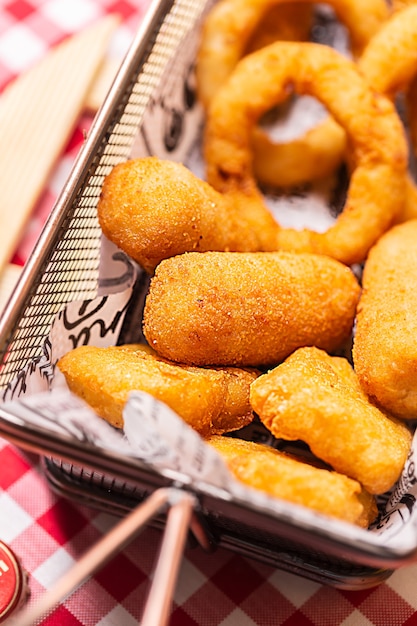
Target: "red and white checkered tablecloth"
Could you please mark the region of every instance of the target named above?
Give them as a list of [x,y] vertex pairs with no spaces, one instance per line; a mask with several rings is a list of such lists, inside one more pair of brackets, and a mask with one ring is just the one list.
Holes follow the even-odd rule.
[[[417,626],[417,564],[400,569],[379,587],[358,592],[336,590],[277,570],[220,549],[209,555],[196,548],[187,550],[184,556],[175,594],[170,623],[174,626],[338,626]],[[0,438],[0,539],[9,544],[20,557],[28,573],[31,593],[30,602],[34,603],[80,556],[115,523],[116,517],[74,503],[54,494],[47,483],[38,457],[24,452]],[[8,83],[42,57],[48,49],[68,35],[79,31],[109,11],[122,14],[123,21],[113,41],[114,54],[122,57],[147,6],[149,0],[0,0],[0,92]],[[137,623],[141,617],[161,536],[159,531],[147,527],[142,534],[98,573],[76,591],[53,613],[42,622],[43,626],[129,626]],[[15,255],[15,262],[24,263],[57,194],[61,190],[91,120],[86,117],[81,119],[72,139],[58,162]]]

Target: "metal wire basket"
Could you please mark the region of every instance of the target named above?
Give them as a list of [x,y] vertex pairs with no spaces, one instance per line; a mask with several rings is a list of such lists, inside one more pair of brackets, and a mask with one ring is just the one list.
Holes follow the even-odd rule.
[[[63,192],[57,202],[0,320],[1,369],[0,384],[6,397],[10,388],[21,384],[20,373],[28,363],[42,359],[44,346],[53,318],[62,307],[72,301],[96,296],[99,283],[101,233],[97,218],[96,208],[104,178],[116,164],[138,154],[152,153],[164,157],[175,152],[178,159],[194,149],[200,114],[193,95],[192,72],[199,26],[208,6],[206,0],[156,0],[151,6],[102,108],[96,117],[87,140],[76,162]],[[212,490],[202,491],[196,495],[196,514],[206,539],[201,541],[206,547],[220,545],[288,571],[328,584],[347,589],[360,589],[375,585],[388,577],[401,560],[397,554],[305,527],[292,515],[275,518],[244,502],[230,500]],[[0,432],[13,441],[45,455],[45,471],[52,487],[65,496],[124,515],[159,489],[175,485],[187,490],[187,477],[161,475],[139,463],[116,460],[112,456],[50,434],[33,431],[11,422],[5,412],[0,410]],[[148,133],[153,118],[158,131],[155,136]],[[193,115],[193,132],[185,119]],[[176,101],[178,90],[182,95],[180,104]]]

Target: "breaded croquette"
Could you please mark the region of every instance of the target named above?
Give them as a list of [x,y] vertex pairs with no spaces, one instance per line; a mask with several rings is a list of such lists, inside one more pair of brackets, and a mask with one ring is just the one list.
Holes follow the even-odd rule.
[[346,363],[342,369],[340,357],[332,357],[322,350],[312,347],[296,350],[286,361],[257,379],[251,384],[250,399],[252,408],[275,437],[290,440],[301,440],[308,444],[313,454],[327,463],[337,471],[357,480],[372,494],[380,494],[391,488],[400,476],[411,446],[411,434],[406,425],[386,415],[370,402],[355,380],[353,370],[348,376]]
[[324,256],[283,252],[267,253],[206,252],[183,254],[160,263],[151,282],[144,309],[144,332],[148,342],[160,355],[173,361],[197,365],[259,366],[279,363],[298,347],[306,345],[316,345],[329,351],[339,348],[350,336],[360,291],[358,283],[351,270],[337,261]]
[[334,471],[315,467],[270,447],[265,445],[232,437],[212,436],[206,440],[212,446],[223,456],[231,472],[239,480],[249,486],[263,491],[272,496],[305,506],[319,512],[366,528],[375,519],[377,511],[374,497],[367,493],[358,482]]
[[278,227],[268,210],[257,211],[255,216],[236,208],[231,201],[223,196],[181,164],[155,157],[145,157],[128,161],[115,166],[105,180],[97,209],[99,221],[103,234],[151,274],[162,259],[187,251],[226,250],[245,251],[276,250],[276,234]]
[[357,322],[353,348],[354,366],[361,384],[366,393],[381,407],[400,418],[415,419],[417,415],[417,220],[412,220],[393,228],[385,234],[371,250],[363,274],[363,291],[358,308]]
[[58,361],[58,366],[65,378],[70,390],[83,399],[104,419],[117,428],[123,428],[123,409],[130,392],[134,390],[146,391],[170,407],[202,436],[227,432],[239,429],[252,421],[253,415],[249,403],[249,386],[259,373],[254,370],[245,370],[236,368],[210,369],[183,366],[171,363],[157,356],[147,346],[133,345],[102,348],[90,346],[81,346],[69,352]]

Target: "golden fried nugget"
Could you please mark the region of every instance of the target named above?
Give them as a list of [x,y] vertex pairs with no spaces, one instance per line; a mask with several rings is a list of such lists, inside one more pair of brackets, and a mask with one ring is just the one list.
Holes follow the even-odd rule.
[[[248,52],[247,41],[253,32],[257,33],[265,21],[268,25],[268,37],[260,41],[261,45],[249,47],[251,52],[279,40],[305,41],[309,38],[304,23],[308,17],[307,8],[314,9],[316,2],[306,3],[297,1],[282,4],[282,0],[220,0],[214,4],[204,21],[202,29],[200,46],[197,54],[196,73],[197,94],[206,110],[219,90],[227,81],[240,59]],[[253,169],[259,183],[286,188],[329,176],[342,164],[347,145],[346,136],[342,128],[332,120],[311,129],[299,138],[276,144],[260,125],[255,126],[252,131]],[[352,55],[358,58],[366,45],[390,15],[390,10],[385,0],[329,0],[338,20],[347,28]],[[296,13],[291,21],[294,31],[290,36],[284,36],[283,28],[273,28],[276,20],[275,14],[281,15],[284,9],[287,16],[291,12]],[[245,84],[252,85],[252,77],[247,77]],[[259,95],[258,90],[249,88],[249,92]],[[273,86],[275,80],[274,76],[270,82]]]
[[417,219],[394,227],[386,233],[372,249],[366,262],[363,277],[364,290],[358,308],[357,325],[353,348],[354,366],[361,384],[366,393],[381,407],[400,418],[415,419],[417,415]]
[[[200,46],[197,54],[196,73],[197,92],[201,102],[207,108],[219,89],[224,85],[240,59],[244,56],[252,36],[256,35],[263,22],[267,21],[270,28],[275,25],[277,12],[281,11],[281,27],[276,30],[274,39],[270,34],[267,42],[290,40],[307,40],[307,29],[311,16],[308,12],[307,3],[298,0],[221,0],[214,4],[205,18],[202,28]],[[361,54],[366,45],[389,15],[389,8],[384,0],[331,0],[327,3],[334,9],[339,20],[348,30],[352,49],[355,57]],[[292,13],[298,15],[293,21],[290,36],[283,36],[282,19]],[[251,50],[262,47],[251,45]],[[315,0],[309,0],[309,4],[316,4]]]
[[417,6],[414,4],[393,14],[390,19],[386,21],[372,38],[366,47],[359,61],[360,69],[375,90],[393,98],[398,92],[406,87],[417,72],[416,62],[417,28]]
[[251,385],[250,398],[252,407],[266,427],[278,438],[289,440],[301,440],[307,443],[314,454],[337,471],[357,480],[372,494],[380,494],[391,488],[399,478],[411,446],[411,434],[407,426],[386,415],[370,402],[362,390],[341,365],[325,352],[313,347],[297,349],[284,363],[260,377]]
[[375,519],[377,512],[375,498],[365,491],[357,481],[336,472],[312,466],[293,457],[265,445],[232,437],[213,436],[207,439],[207,443],[214,447],[224,458],[230,470],[237,479],[249,486],[265,492],[272,496],[305,506],[319,512],[366,528]]
[[133,346],[122,346],[103,348],[88,346],[81,346],[69,352],[59,360],[58,365],[64,376],[71,391],[82,398],[104,419],[117,428],[123,428],[122,411],[130,392],[134,390],[145,391],[168,405],[202,436],[206,436],[236,430],[252,422],[253,416],[249,403],[249,386],[259,373],[254,370],[250,371],[236,368],[210,369],[183,366],[171,363],[159,357],[146,347],[138,344]]
[[223,196],[181,164],[155,157],[146,157],[127,161],[116,166],[105,179],[97,209],[99,221],[103,234],[136,261],[150,274],[162,259],[187,251],[225,250],[252,251],[276,249],[276,235],[278,227],[269,210],[250,206],[243,209],[235,207],[232,201]]
[[339,348],[350,336],[360,291],[359,286],[351,270],[335,260],[319,255],[282,252],[270,253],[207,252],[203,253],[187,253],[161,262],[151,282],[144,309],[144,332],[148,342],[159,354],[173,361],[197,365],[220,365],[255,366],[277,364],[298,347],[306,345],[316,345],[330,351]]

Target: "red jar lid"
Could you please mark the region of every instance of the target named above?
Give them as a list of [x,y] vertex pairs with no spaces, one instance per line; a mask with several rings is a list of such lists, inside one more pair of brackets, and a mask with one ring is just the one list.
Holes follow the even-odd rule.
[[23,569],[19,560],[11,549],[4,543],[0,540],[0,622],[11,616],[12,613],[23,604],[28,594],[27,574]]

